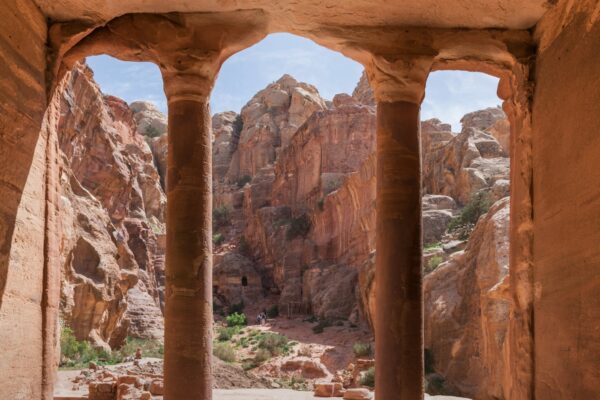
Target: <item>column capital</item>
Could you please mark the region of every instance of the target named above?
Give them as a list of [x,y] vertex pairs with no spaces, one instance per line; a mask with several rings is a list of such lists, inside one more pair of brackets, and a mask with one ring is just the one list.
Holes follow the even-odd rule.
[[167,59],[162,58],[159,65],[163,79],[164,89],[168,102],[183,100],[208,101],[211,92],[215,82],[221,63],[220,54],[215,51],[200,49],[193,49],[187,48],[185,54],[177,52],[176,54],[171,53]]
[[141,61],[152,62],[159,66],[164,79],[165,91],[169,101],[180,99],[206,99],[209,95],[221,65],[229,56],[257,42],[266,36],[268,30],[264,12],[257,10],[238,10],[227,12],[149,14],[127,14],[116,18],[103,25],[98,26],[77,24],[58,25],[51,30],[53,50],[56,55],[54,71],[67,70],[76,62],[90,55],[105,54],[127,61]]
[[374,92],[375,97],[378,102],[396,102],[401,101],[419,104],[424,100],[426,82],[434,60],[434,56],[428,55],[399,54],[394,56],[373,55],[366,66],[366,72]]

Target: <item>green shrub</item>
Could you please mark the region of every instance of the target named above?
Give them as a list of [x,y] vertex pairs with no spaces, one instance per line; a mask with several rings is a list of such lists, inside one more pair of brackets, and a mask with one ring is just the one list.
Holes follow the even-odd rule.
[[220,233],[215,233],[217,234],[213,234],[212,239],[214,245],[218,245],[222,244],[225,240],[225,239],[224,235]]
[[119,356],[123,359],[127,357],[134,356],[137,350],[140,349],[142,353],[143,357],[159,358],[163,358],[164,354],[164,345],[160,341],[128,337],[122,347],[111,354]]
[[149,138],[155,138],[161,136],[162,134],[157,128],[151,125],[150,125],[148,126],[147,126],[144,132],[144,136],[148,137]]
[[372,367],[365,372],[363,374],[360,379],[360,383],[362,386],[366,386],[370,388],[374,388],[375,386],[375,369],[376,368]]
[[95,348],[87,341],[78,341],[69,327],[64,327],[61,332],[61,367],[80,368],[84,368],[92,361],[100,365],[110,365],[124,362],[127,357],[134,356],[137,350],[140,349],[144,357],[162,358],[164,354],[164,348],[161,342],[154,340],[148,340],[128,337],[119,349],[108,352],[101,348]]
[[242,368],[245,372],[246,371],[256,368],[258,365],[256,361],[254,360],[247,360],[242,363]]
[[217,331],[217,340],[222,341],[228,341],[230,340],[236,335],[240,332],[240,326],[230,326],[226,327],[219,327]]
[[226,320],[228,327],[240,326],[244,326],[247,324],[247,320],[245,314],[243,313],[234,312],[226,317]]
[[239,343],[242,348],[248,348],[249,346],[249,338],[247,337],[242,337]]
[[235,119],[233,125],[233,132],[236,137],[240,137],[239,136],[243,128],[243,120],[241,115],[239,114],[238,114]]
[[484,191],[479,191],[474,194],[470,200],[461,211],[459,215],[451,220],[448,226],[448,230],[451,232],[459,232],[461,240],[467,239],[479,218],[489,210],[493,203],[493,199],[489,193]]
[[324,209],[324,204],[325,200],[326,199],[322,198],[318,200],[317,204],[320,211],[323,211]]
[[261,337],[258,343],[259,349],[263,349],[268,350],[270,354],[275,356],[287,354],[289,351],[288,339],[286,336],[274,333],[267,333],[262,337]]
[[353,351],[356,357],[368,357],[372,355],[372,346],[368,343],[358,343],[358,342],[353,345]]
[[268,309],[267,310],[267,317],[270,318],[275,318],[279,316],[279,309],[277,304],[274,305],[273,305]]
[[292,240],[299,236],[304,237],[307,235],[310,230],[311,226],[311,222],[309,218],[306,214],[303,214],[298,217],[291,220],[286,233],[286,240]]
[[61,349],[61,354],[63,361],[63,366],[73,367],[78,366],[84,366],[91,361],[94,361],[98,359],[98,351],[94,349],[88,341],[78,341],[74,335],[72,329],[68,327],[64,327],[61,332],[61,337],[60,341]]
[[259,365],[270,359],[272,355],[269,350],[260,348],[262,349],[257,349],[254,359],[254,363],[258,364]]
[[230,211],[228,207],[223,205],[213,209],[213,230],[227,225],[230,223]]
[[428,261],[426,266],[425,267],[425,272],[426,274],[434,271],[443,261],[443,257],[441,256],[432,256]]
[[223,361],[228,362],[236,362],[236,357],[235,352],[232,346],[228,343],[218,343],[214,346],[213,353],[215,356]]
[[443,247],[441,246],[443,245],[439,242],[435,242],[433,243],[429,243],[424,245],[424,250],[429,250],[439,248]]
[[252,177],[248,175],[244,175],[237,180],[237,184],[238,188],[243,188],[246,184],[251,182],[252,181]]

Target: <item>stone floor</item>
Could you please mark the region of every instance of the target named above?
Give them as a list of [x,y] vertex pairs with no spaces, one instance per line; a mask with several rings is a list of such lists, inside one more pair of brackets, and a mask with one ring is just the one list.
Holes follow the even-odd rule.
[[[216,400],[283,400],[312,400],[316,399],[311,392],[305,392],[281,389],[215,389],[213,399]],[[424,400],[468,400],[470,399],[448,396],[430,396],[426,394]],[[77,400],[87,398],[80,395],[63,393],[63,395],[54,398],[56,400]]]
[[[317,398],[313,396],[312,392],[303,392],[290,390],[260,389],[218,390],[214,390],[214,400],[283,400],[312,400]],[[426,400],[467,400],[469,399],[449,396],[433,396],[425,395]]]

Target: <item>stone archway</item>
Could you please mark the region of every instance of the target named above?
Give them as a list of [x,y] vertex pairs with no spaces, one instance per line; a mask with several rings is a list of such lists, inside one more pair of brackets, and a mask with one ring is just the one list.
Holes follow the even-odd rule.
[[[176,399],[191,395],[205,399],[211,398],[210,378],[211,270],[211,227],[210,156],[208,97],[221,65],[226,58],[264,37],[270,28],[259,11],[241,11],[232,13],[155,15],[151,14],[124,15],[96,28],[85,25],[57,24],[52,29],[54,64],[50,71],[57,79],[76,61],[88,55],[104,53],[125,60],[155,62],[161,70],[169,103],[169,149],[167,236],[167,283],[165,376],[167,395]],[[321,28],[318,33],[304,30],[303,35],[360,62],[365,66],[378,102],[379,180],[378,199],[379,205],[377,274],[378,278],[378,310],[385,310],[376,320],[377,361],[379,370],[377,388],[378,397],[386,398],[399,395],[402,399],[422,396],[422,334],[420,193],[419,112],[427,76],[432,69],[440,69],[466,61],[467,66],[480,64],[495,72],[513,71],[522,65],[520,60],[530,54],[530,34],[523,31],[495,32],[472,30],[432,29],[359,29],[358,33],[342,30]]]

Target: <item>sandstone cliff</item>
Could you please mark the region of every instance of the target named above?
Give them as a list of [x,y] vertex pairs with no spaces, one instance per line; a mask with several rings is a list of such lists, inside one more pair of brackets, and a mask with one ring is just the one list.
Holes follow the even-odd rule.
[[93,80],[91,70],[81,63],[61,82],[58,129],[58,139],[62,155],[61,200],[62,233],[61,240],[61,257],[63,265],[62,294],[62,315],[64,322],[72,328],[79,339],[90,339],[94,344],[106,347],[120,345],[126,336],[162,338],[162,314],[160,310],[164,251],[164,218],[166,198],[159,182],[159,175],[154,165],[152,154],[138,128],[132,109],[120,99],[103,95]]
[[[229,112],[213,115],[214,265],[214,289],[216,310],[243,304],[279,303],[280,311],[371,324],[375,309],[374,287],[375,233],[375,102],[364,75],[352,96],[339,94],[330,102],[323,99],[315,88],[286,75],[257,94],[239,113]],[[65,83],[59,136],[64,157],[63,199],[72,214],[66,213],[63,234],[64,283],[63,287],[64,317],[80,337],[88,337],[98,344],[118,344],[125,336],[158,337],[162,335],[161,301],[164,282],[164,193],[167,147],[166,118],[149,104],[135,102],[130,107],[118,99],[102,95],[84,65],[73,71]],[[461,133],[453,133],[449,125],[435,119],[422,122],[423,172],[423,212],[426,277],[426,340],[431,369],[444,378],[446,387],[462,394],[503,396],[504,340],[510,304],[506,296],[508,204],[508,124],[501,110],[493,108],[465,115]],[[479,192],[498,202],[473,226],[467,226],[468,241],[449,228]]]
[[509,367],[505,361],[507,346],[506,340],[510,303],[508,274],[509,240],[509,197],[495,203],[485,216],[481,218],[471,235],[465,250],[454,253],[434,271],[427,275],[424,281],[425,329],[425,347],[428,354],[429,368],[444,377],[447,386],[456,393],[479,399],[505,399],[507,395],[502,385],[505,369]]
[[[242,110],[241,114],[225,113],[215,115],[213,119],[214,146],[213,151],[215,206],[215,233],[219,238],[215,251],[215,285],[218,303],[253,302],[268,294],[275,294],[281,309],[293,312],[312,313],[321,318],[359,320],[360,296],[357,283],[359,270],[374,250],[374,240],[363,240],[374,227],[374,182],[375,108],[361,104],[348,95],[337,95],[331,103],[322,99],[314,87],[296,81],[287,75],[257,94]],[[244,271],[243,275],[235,278],[231,271]],[[226,214],[226,221],[218,222],[222,214]],[[241,287],[242,277],[246,286]]]
[[[293,309],[327,319],[350,318],[355,322],[371,320],[374,311],[375,193],[375,111],[373,95],[364,74],[353,95],[339,94],[329,103],[323,100],[313,88],[285,76],[256,95],[243,109],[241,115],[230,112],[215,115],[213,119],[214,143],[214,183],[216,216],[215,279],[218,294],[233,293],[219,298],[220,303],[240,302],[245,297],[250,303],[269,293],[277,295],[280,309]],[[422,137],[424,154],[423,201],[424,243],[429,244],[448,243],[447,249],[436,246],[426,252],[425,263],[433,258],[442,261],[467,244],[448,234],[448,226],[475,193],[486,192],[495,200],[508,195],[508,153],[499,142],[508,138],[508,125],[500,109],[488,109],[465,115],[461,133],[453,134],[449,125],[435,119],[422,122]],[[295,87],[314,91],[303,99],[308,112],[302,116],[304,123],[289,125]],[[232,271],[243,270],[245,275],[236,279]],[[239,289],[242,277],[250,289]],[[280,132],[287,132],[283,141]]]

